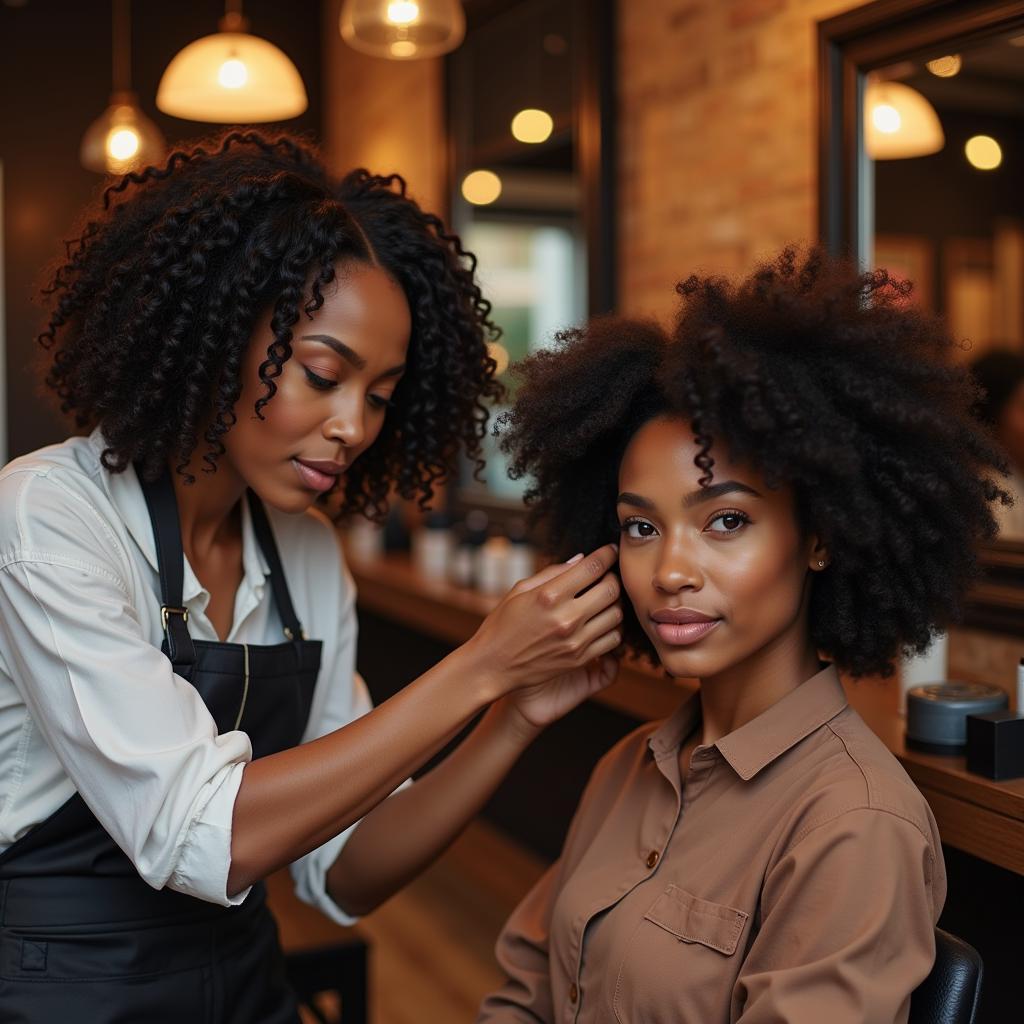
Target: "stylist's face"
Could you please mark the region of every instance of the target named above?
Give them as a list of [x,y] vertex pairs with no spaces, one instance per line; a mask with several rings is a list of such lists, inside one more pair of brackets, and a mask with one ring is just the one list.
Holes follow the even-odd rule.
[[802,538],[798,526],[791,488],[769,489],[759,474],[747,466],[732,462],[718,445],[714,449],[714,480],[708,489],[697,484],[702,472],[692,461],[699,451],[690,424],[676,418],[654,419],[639,430],[627,448],[620,469],[617,514],[621,528],[620,567],[624,588],[665,669],[673,676],[709,678],[748,658],[800,623],[801,603],[810,573],[825,556],[813,538]]
[[382,428],[394,391],[404,371],[412,321],[404,292],[384,270],[358,263],[339,267],[336,282],[325,289],[323,306],[310,319],[303,314],[293,328],[292,353],[276,380],[277,392],[263,408],[263,421],[252,413],[257,400],[266,393],[258,372],[273,339],[269,310],[257,325],[242,366],[243,391],[235,408],[239,420],[224,437],[226,453],[237,473],[265,502],[284,512],[302,512],[320,495],[336,487],[349,466],[373,443]]

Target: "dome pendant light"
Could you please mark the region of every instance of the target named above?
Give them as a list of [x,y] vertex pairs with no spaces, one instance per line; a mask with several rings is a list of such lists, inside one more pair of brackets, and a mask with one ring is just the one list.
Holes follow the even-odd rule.
[[219,32],[199,39],[187,45],[171,60],[158,85],[156,105],[163,112],[179,118],[218,123],[251,123],[283,120],[299,116],[308,106],[306,91],[299,72],[285,53],[265,39],[248,34],[248,22],[242,14],[241,0],[227,0],[225,14],[219,24]]
[[80,145],[80,160],[87,169],[104,174],[124,174],[161,161],[167,146],[157,126],[140,110],[136,96],[131,90],[130,0],[113,0],[113,90],[108,108],[86,130]]
[[869,157],[876,160],[911,158],[928,155],[940,151],[944,145],[944,134],[935,109],[921,93],[901,83],[892,81],[869,81],[864,96],[864,133],[866,150]]
[[465,33],[465,17],[460,0],[345,0],[340,15],[340,32],[346,43],[356,50],[372,56],[401,60],[416,59],[440,56],[453,50],[461,43]]

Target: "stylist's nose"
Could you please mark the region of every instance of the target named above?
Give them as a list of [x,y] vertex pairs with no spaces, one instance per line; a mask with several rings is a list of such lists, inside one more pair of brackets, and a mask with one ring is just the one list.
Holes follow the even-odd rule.
[[674,594],[686,589],[699,590],[703,587],[703,577],[685,541],[680,538],[673,538],[663,545],[655,570],[652,582],[655,589],[668,594]]
[[333,410],[331,417],[324,424],[324,437],[330,440],[338,441],[347,448],[352,449],[357,448],[362,444],[365,437],[365,403],[361,395],[351,393],[347,395],[341,395]]

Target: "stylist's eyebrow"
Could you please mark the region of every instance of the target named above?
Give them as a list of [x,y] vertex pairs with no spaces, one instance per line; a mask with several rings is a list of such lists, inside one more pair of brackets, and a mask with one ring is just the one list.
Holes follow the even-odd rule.
[[[315,334],[302,336],[302,340],[312,340],[323,344],[330,348],[343,358],[358,370],[366,369],[366,360],[344,343],[330,335]],[[406,365],[403,363],[384,372],[379,376],[384,377],[400,376],[405,370]]]
[[[690,508],[701,503],[718,498],[730,493],[744,493],[757,497],[763,497],[758,491],[738,481],[724,481],[690,493],[685,497],[683,502],[684,508]],[[631,492],[623,492],[618,495],[617,504],[624,504],[641,509],[654,510],[654,503],[648,499]]]

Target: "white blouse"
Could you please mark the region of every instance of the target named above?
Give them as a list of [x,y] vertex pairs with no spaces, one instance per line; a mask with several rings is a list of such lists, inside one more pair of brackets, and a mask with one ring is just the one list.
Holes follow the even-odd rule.
[[[175,673],[161,650],[159,578],[151,522],[134,470],[112,475],[99,462],[104,440],[97,431],[19,458],[0,471],[0,851],[8,847],[59,808],[76,790],[148,884],[173,889],[220,905],[240,904],[248,890],[230,899],[226,893],[233,807],[245,765],[251,758],[250,740],[241,730],[220,733],[196,689]],[[308,636],[323,642],[322,660],[304,742],[346,725],[372,708],[365,685],[355,670],[355,587],[342,559],[336,533],[320,513],[288,515],[268,509],[296,612]],[[243,579],[236,596],[229,643],[277,644],[284,635],[268,581],[269,570],[254,534],[247,503],[243,502]],[[352,922],[326,894],[325,875],[353,828],[291,865],[298,895],[341,924]],[[205,611],[210,598],[185,559],[183,596],[193,639],[218,640]]]

